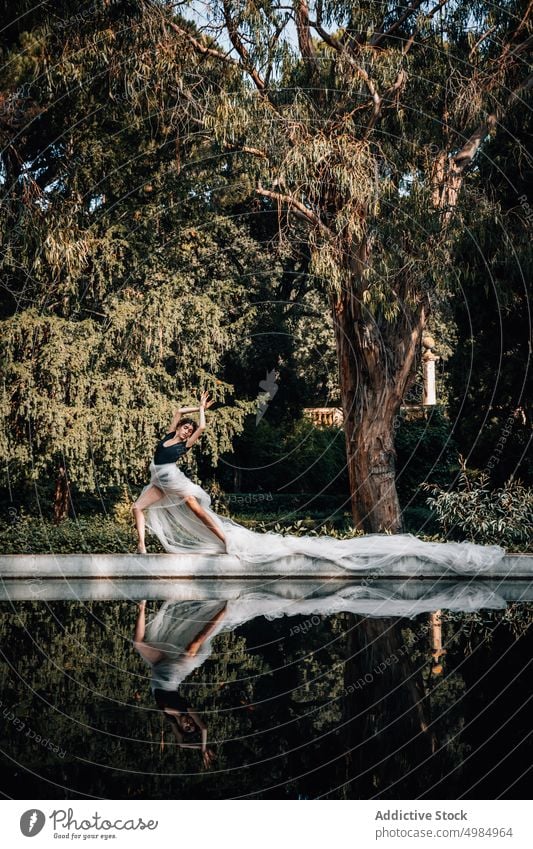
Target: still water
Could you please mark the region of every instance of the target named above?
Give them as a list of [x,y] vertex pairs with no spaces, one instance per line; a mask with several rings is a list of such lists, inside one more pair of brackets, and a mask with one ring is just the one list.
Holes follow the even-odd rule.
[[503,588],[487,582],[410,582],[407,590],[390,582],[277,582],[268,586],[221,581],[213,583],[162,582],[142,608],[143,584],[115,581],[102,601],[102,583],[76,586],[76,600],[53,584],[27,599],[4,592],[1,609],[0,713],[2,717],[2,792],[6,797],[44,799],[109,798],[265,798],[288,799],[335,798],[529,798],[531,789],[531,671],[533,606],[528,586],[516,582]]

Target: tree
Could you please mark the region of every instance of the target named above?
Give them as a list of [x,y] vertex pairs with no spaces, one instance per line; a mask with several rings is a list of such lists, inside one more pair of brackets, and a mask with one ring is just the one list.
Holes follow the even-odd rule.
[[[178,403],[192,403],[201,387],[209,388],[219,402],[232,400],[233,385],[217,377],[224,356],[241,345],[254,314],[251,302],[263,275],[275,278],[279,268],[251,236],[243,219],[229,214],[228,180],[207,138],[180,138],[180,114],[185,121],[188,100],[180,97],[176,65],[160,55],[154,68],[153,32],[139,5],[101,3],[81,11],[72,3],[32,10],[4,33],[5,62],[0,81],[3,103],[0,117],[2,205],[0,220],[3,298],[0,315],[2,336],[0,352],[4,378],[0,451],[9,486],[19,487],[57,475],[54,512],[57,521],[66,514],[69,477],[81,489],[105,487],[128,479],[137,483],[145,479],[149,448]],[[207,453],[215,464],[221,451],[228,451],[252,404],[239,401],[216,413],[206,438]],[[11,3],[7,19],[16,17]]]
[[228,73],[226,86],[209,83],[196,87],[190,125],[211,132],[227,155],[241,158],[264,208],[277,208],[283,238],[299,239],[304,225],[314,279],[328,291],[334,321],[353,515],[357,525],[369,531],[401,529],[401,514],[395,486],[394,418],[413,378],[421,335],[431,310],[431,299],[443,281],[454,279],[449,260],[461,205],[475,202],[468,194],[470,175],[490,136],[504,131],[506,115],[520,110],[533,80],[523,69],[530,36],[531,9],[515,1],[500,4],[418,0],[405,8],[386,3],[320,2],[310,7],[306,0],[245,4],[236,0],[217,2],[201,33],[183,17],[175,18],[173,3],[146,3],[165,49],[190,61],[215,62]]

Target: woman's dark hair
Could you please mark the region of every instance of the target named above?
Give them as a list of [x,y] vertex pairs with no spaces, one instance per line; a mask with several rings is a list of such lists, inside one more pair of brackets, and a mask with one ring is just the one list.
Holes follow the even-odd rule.
[[191,424],[193,427],[193,433],[195,432],[199,425],[196,421],[188,417],[184,417],[186,418],[181,418],[176,427],[176,431],[183,425],[187,424]]

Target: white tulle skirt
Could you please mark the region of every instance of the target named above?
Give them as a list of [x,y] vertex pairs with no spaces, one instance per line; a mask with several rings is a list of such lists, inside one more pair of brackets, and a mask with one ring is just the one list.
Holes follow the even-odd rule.
[[[313,559],[330,561],[347,570],[375,568],[393,565],[404,557],[412,557],[459,572],[470,573],[484,570],[496,564],[506,553],[500,546],[484,546],[468,542],[425,542],[410,534],[391,535],[371,534],[342,541],[328,536],[285,536],[275,532],[260,533],[251,531],[228,518],[219,516],[211,508],[210,496],[202,487],[194,483],[174,464],[156,465],[152,463],[150,485],[156,485],[163,493],[164,497],[145,511],[147,526],[158,538],[166,551],[173,553],[221,554],[225,553],[238,555],[241,560],[253,564],[278,560],[293,555],[302,555]],[[226,538],[226,545],[198,518],[184,500],[192,494]]]

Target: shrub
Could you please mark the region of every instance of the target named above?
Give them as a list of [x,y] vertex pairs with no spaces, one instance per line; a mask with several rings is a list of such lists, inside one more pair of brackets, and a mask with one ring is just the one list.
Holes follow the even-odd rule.
[[500,488],[490,489],[490,477],[486,472],[468,471],[462,461],[456,489],[450,492],[436,485],[422,483],[421,488],[433,493],[426,501],[435,514],[446,535],[456,539],[466,537],[474,541],[486,544],[500,544],[507,548],[525,550],[531,547],[533,536],[533,491],[518,480],[510,479]]
[[398,419],[399,426],[395,433],[397,491],[402,509],[425,508],[424,500],[419,486],[422,481],[430,480],[435,484],[444,488],[452,484],[456,474],[458,452],[452,436],[452,424],[440,408],[436,407],[425,411],[420,418],[410,419],[403,412]]
[[299,537],[304,535],[315,536],[330,536],[336,539],[349,539],[360,536],[364,533],[351,527],[340,529],[330,524],[326,524],[316,527],[314,520],[298,520],[290,524],[284,523],[268,524],[261,521],[256,523],[252,529],[261,532],[269,531],[281,534],[285,536],[290,535]]
[[[32,553],[37,554],[58,553],[126,553],[135,551],[135,538],[132,522],[129,527],[110,518],[102,516],[65,520],[57,526],[48,521],[23,516],[13,523],[4,525],[0,530],[0,550],[1,554],[12,553]],[[161,550],[157,541],[150,537],[149,550]]]

